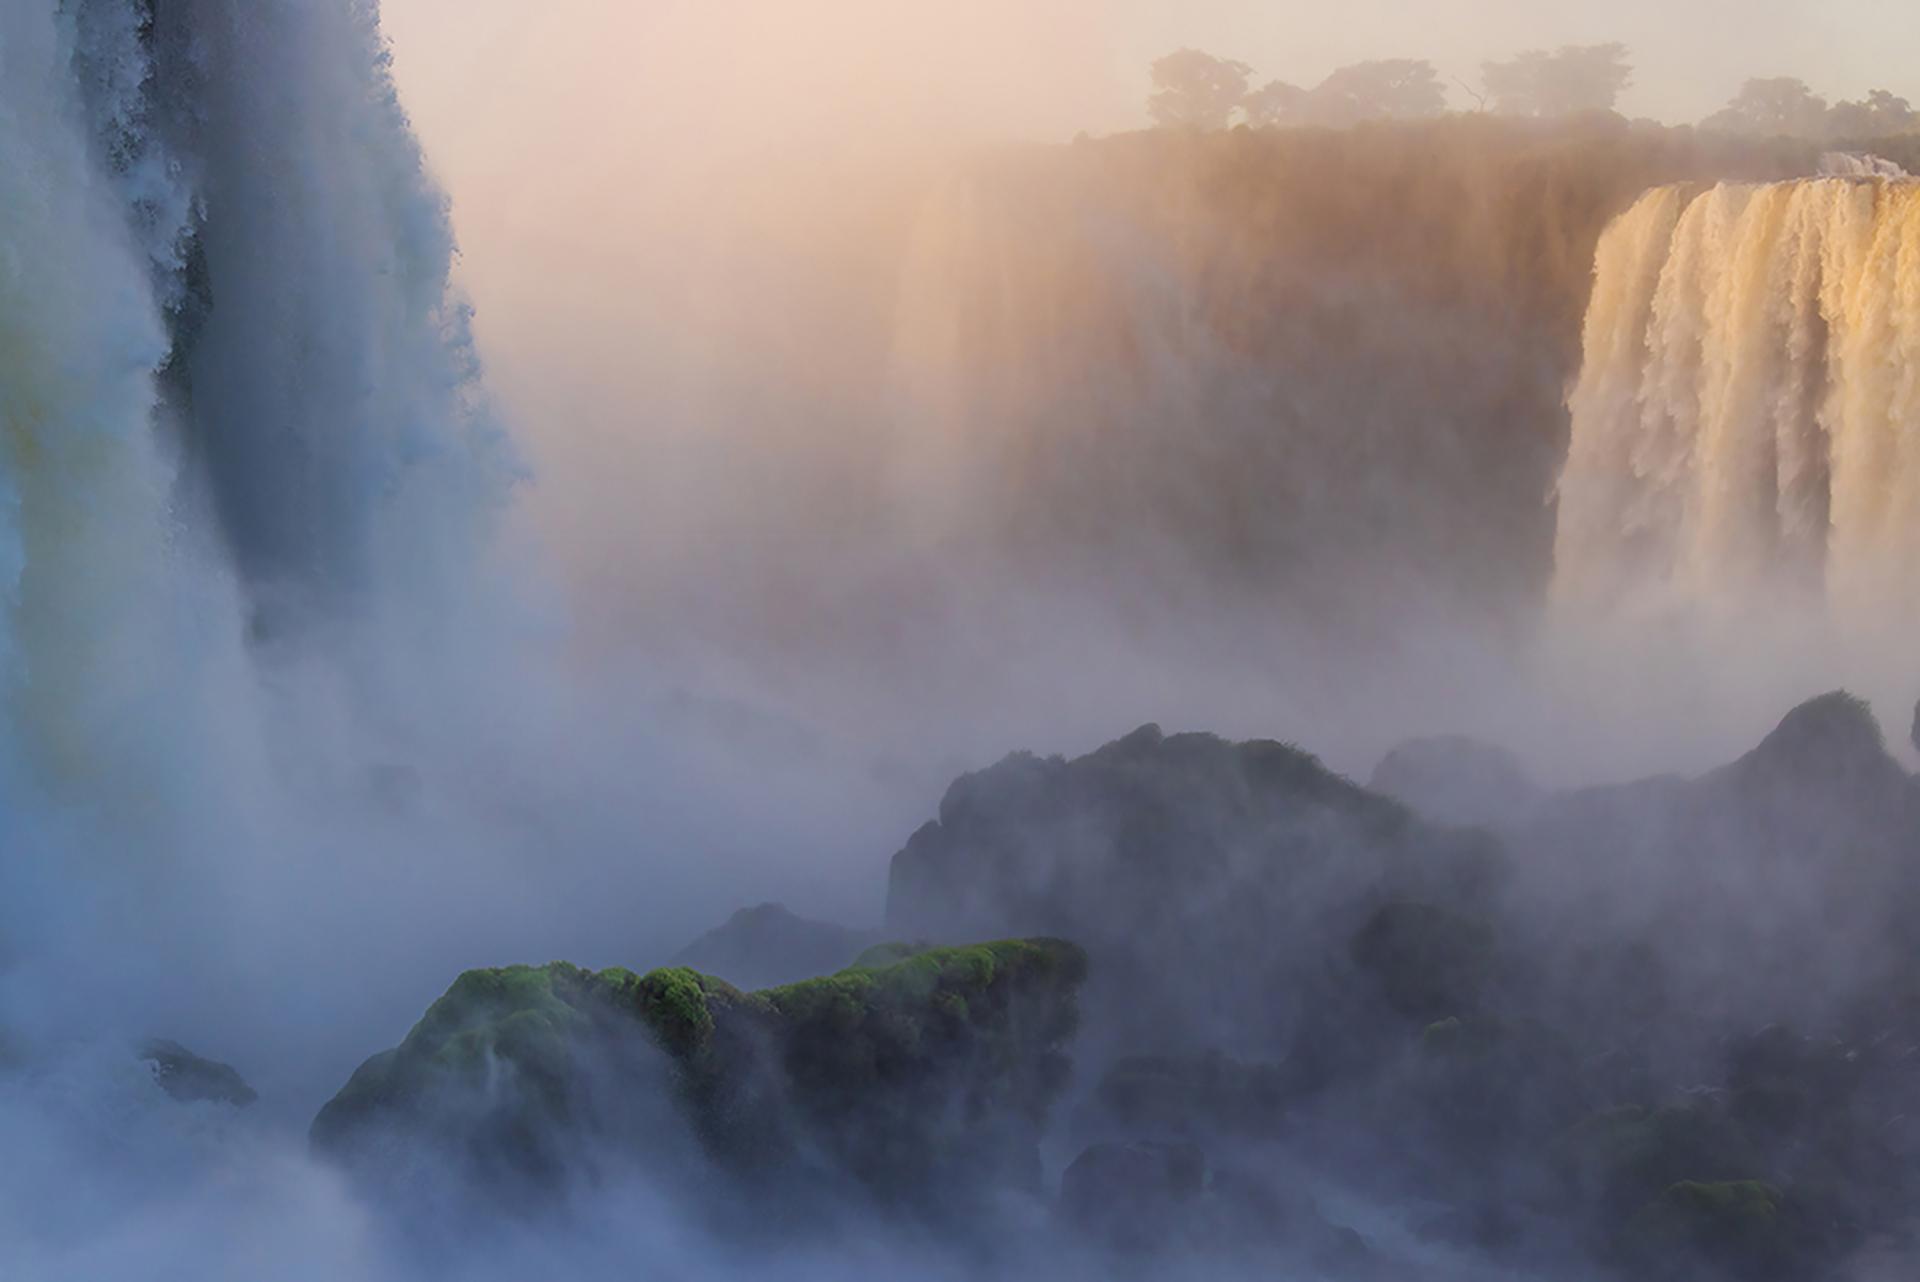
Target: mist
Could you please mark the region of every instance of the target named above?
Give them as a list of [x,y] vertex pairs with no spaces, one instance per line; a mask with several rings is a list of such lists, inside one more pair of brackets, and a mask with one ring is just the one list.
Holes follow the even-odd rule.
[[[0,1271],[25,1277],[367,1278],[808,1275],[1326,1277],[1880,1276],[1908,1259],[1910,953],[1899,926],[1920,893],[1913,833],[1910,364],[1916,340],[1912,113],[1875,59],[1907,19],[1863,12],[1845,48],[1810,48],[1790,6],[1714,51],[1711,98],[1678,87],[1707,33],[1554,8],[1509,31],[1491,4],[1429,49],[1392,5],[1318,17],[1244,82],[1301,115],[1148,125],[1153,60],[1184,44],[1256,62],[1272,34],[1240,9],[1101,5],[553,6],[403,0],[40,0],[0,20],[0,801],[0,1127],[18,1157],[0,1183]],[[1481,110],[1481,64],[1618,38],[1635,74],[1591,111]],[[1353,70],[1409,53],[1422,106],[1356,104]],[[1777,132],[1750,77],[1807,75],[1786,105],[1811,123]],[[1767,1221],[1732,1245],[1687,1217],[1719,1198]]]

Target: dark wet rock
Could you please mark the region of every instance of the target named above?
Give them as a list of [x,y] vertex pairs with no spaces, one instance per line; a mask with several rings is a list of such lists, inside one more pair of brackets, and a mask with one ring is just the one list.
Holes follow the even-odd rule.
[[1759,1180],[1716,1182],[1682,1181],[1668,1187],[1634,1213],[1612,1241],[1616,1262],[1634,1277],[1655,1279],[1737,1279],[1743,1282],[1777,1282],[1816,1276],[1828,1249],[1820,1230],[1785,1193]]
[[1728,1116],[1723,1100],[1698,1096],[1654,1109],[1627,1106],[1598,1113],[1578,1123],[1555,1142],[1555,1155],[1560,1174],[1581,1205],[1594,1208],[1601,1223],[1616,1225],[1672,1185],[1689,1180],[1719,1183],[1761,1178],[1767,1174],[1764,1154]]
[[1369,916],[1349,942],[1352,961],[1375,983],[1391,1008],[1411,1020],[1433,1020],[1454,1013],[1475,1011],[1494,967],[1494,933],[1485,923],[1431,904],[1397,901],[1384,904]]
[[[1830,1015],[1874,976],[1902,972],[1910,963],[1907,922],[1920,900],[1920,786],[1887,754],[1879,728],[1860,699],[1835,691],[1795,707],[1755,749],[1725,767],[1693,779],[1665,778],[1574,793],[1549,801],[1517,840],[1520,867],[1538,870],[1543,919],[1566,947],[1617,948],[1623,940],[1645,949],[1671,1011],[1708,1030],[1782,1020],[1811,1025]],[[1580,975],[1566,976],[1565,996],[1605,1017],[1603,992],[1583,995]]]
[[258,1100],[258,1095],[232,1066],[198,1056],[180,1044],[166,1039],[149,1039],[138,1048],[138,1058],[149,1064],[156,1081],[169,1096],[183,1102],[213,1102],[247,1108]]
[[1429,819],[1442,823],[1498,827],[1524,819],[1545,795],[1509,751],[1464,736],[1450,735],[1411,740],[1390,750],[1372,772],[1368,787],[1404,803]]
[[689,967],[748,989],[772,986],[830,973],[851,965],[879,938],[877,933],[799,917],[778,904],[769,903],[738,910],[726,922],[704,934],[671,958],[670,965]]
[[888,924],[894,933],[943,939],[1040,932],[1083,942],[1095,964],[1087,999],[1090,1023],[1116,1046],[1132,1052],[1189,1054],[1216,1047],[1263,1057],[1283,1052],[1292,1041],[1307,986],[1384,896],[1461,906],[1488,900],[1504,873],[1504,855],[1486,834],[1431,827],[1399,804],[1336,775],[1304,751],[1276,742],[1232,743],[1204,734],[1165,735],[1150,725],[1075,761],[1018,754],[952,784],[935,821],[922,828],[892,860]]

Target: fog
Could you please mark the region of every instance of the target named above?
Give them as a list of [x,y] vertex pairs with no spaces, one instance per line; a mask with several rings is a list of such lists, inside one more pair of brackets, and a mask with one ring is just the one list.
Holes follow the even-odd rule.
[[[950,434],[1013,435],[1007,411],[955,404],[978,369],[928,370],[946,311],[994,271],[1032,271],[980,237],[1021,233],[966,224],[964,183],[987,153],[1141,125],[1147,61],[1183,41],[1308,84],[1343,59],[1412,52],[1440,58],[1445,75],[1477,78],[1477,60],[1556,41],[1613,38],[1590,13],[1547,11],[1510,35],[1497,8],[1463,14],[1430,50],[1391,40],[1396,14],[1360,11],[1346,27],[1296,14],[1303,37],[1284,62],[1262,60],[1270,23],[1219,5],[1178,22],[1147,6],[970,6],[964,14],[837,6],[832,16],[664,5],[640,13],[601,6],[536,17],[502,4],[465,9],[458,22],[422,0],[389,8],[398,75],[437,172],[453,195],[463,251],[458,277],[475,298],[491,386],[508,406],[535,475],[518,508],[566,594],[572,653],[659,688],[739,699],[907,758],[926,755],[932,723],[956,738],[924,785],[1014,743],[1083,748],[1146,718],[1245,732],[1315,722],[1314,746],[1358,772],[1408,729],[1470,728],[1512,740],[1526,722],[1609,716],[1617,692],[1535,719],[1539,700],[1581,697],[1550,673],[1511,710],[1492,706],[1535,655],[1488,654],[1477,614],[1448,629],[1376,628],[1366,644],[1387,652],[1359,692],[1311,673],[1275,631],[1275,585],[1255,583],[1231,606],[1263,617],[1223,622],[1218,605],[1176,604],[1164,586],[1091,590],[1092,609],[1060,607],[1058,587],[951,547],[961,510],[997,520],[957,463]],[[1700,114],[1805,42],[1802,15],[1786,10],[1751,23],[1743,46],[1688,26],[1635,46],[1626,110]],[[1657,60],[1708,48],[1740,65],[1702,103],[1673,106],[1674,73]],[[1633,772],[1641,736],[1624,727],[1619,757],[1560,762],[1559,778]],[[1696,764],[1765,727],[1734,710],[1691,746]],[[1767,686],[1767,706],[1853,675],[1815,663]],[[1483,663],[1495,688],[1437,698],[1427,673]],[[1004,216],[1030,219],[1036,247],[1071,214],[1041,205]],[[1853,83],[1810,56],[1790,68],[1836,94]],[[1040,383],[1079,375],[1036,358],[1022,376]],[[1725,702],[1739,709],[1766,677],[1751,673]],[[1874,693],[1899,702],[1906,689],[1877,673]],[[1527,476],[1545,513],[1552,474]],[[953,699],[969,704],[966,719],[941,715]],[[1351,705],[1378,692],[1378,715]]]
[[[1829,13],[1822,45],[1793,5],[1654,33],[1651,12],[1472,11],[1429,45],[1397,4],[1292,20],[1237,5],[634,5],[374,0],[39,0],[0,21],[0,567],[4,574],[0,1012],[0,1274],[52,1278],[761,1276],[1239,1276],[1583,1277],[1622,1263],[1580,1236],[1615,1212],[1515,1197],[1518,1248],[1433,1229],[1546,1177],[1531,1132],[1712,1080],[1757,1027],[1848,1037],[1897,997],[1911,783],[1854,704],[1826,702],[1744,758],[1802,699],[1844,686],[1867,698],[1899,761],[1914,695],[1906,445],[1915,318],[1910,187],[1816,182],[1809,139],[1733,138],[1625,119],[1705,116],[1752,74],[1790,71],[1838,98],[1889,85],[1905,13]],[[957,1224],[905,1214],[820,1124],[739,1184],[666,1052],[641,1038],[583,1069],[552,1186],[478,1178],[489,1118],[527,1066],[487,1043],[484,1092],[430,1102],[369,1162],[308,1141],[314,1114],[470,969],[555,960],[646,973],[743,907],[773,901],[875,940],[1066,936],[1093,954],[1070,1071],[1025,1121],[1033,1181],[954,1194]],[[1631,39],[1638,76],[1619,114],[1524,122],[1475,113],[1225,132],[1145,129],[1148,62],[1190,44],[1306,85],[1363,58],[1431,55],[1450,79],[1530,47]],[[1076,1158],[1144,1140],[1206,1143],[1203,1212],[1153,1209],[1169,1243],[1130,1257],[1066,1190]],[[1185,1059],[1285,1087],[1284,1143],[1237,1119],[1142,1123],[1115,1104],[1128,1072],[1183,1074]],[[1408,1003],[1370,951],[1407,901],[1499,940],[1494,978]],[[1427,1081],[1415,1052],[1485,1018],[1525,1044],[1485,1164],[1441,1177],[1488,1106],[1479,1081]],[[135,1046],[161,1036],[240,1069],[258,1104],[176,1100]],[[1424,819],[1269,744],[1217,745],[1178,732],[1296,744],[1355,781],[1408,739],[1461,734],[1486,743],[1374,778]],[[1622,247],[1667,186],[1704,197],[1698,233]],[[1857,1122],[1904,1101],[1884,1034],[1866,1055]],[[1799,1134],[1763,1148],[1798,1198],[1830,1151]],[[1565,1020],[1573,1103],[1528,1030]],[[1900,1217],[1876,1209],[1846,1267],[1870,1270]],[[1666,1003],[1638,1019],[1642,949]],[[1805,541],[1791,574],[1754,552]]]

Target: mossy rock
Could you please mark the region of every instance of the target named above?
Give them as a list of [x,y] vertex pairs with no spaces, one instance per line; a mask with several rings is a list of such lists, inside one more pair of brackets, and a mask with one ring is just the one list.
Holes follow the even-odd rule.
[[861,952],[852,963],[853,968],[871,968],[888,965],[908,959],[933,949],[934,945],[925,941],[913,942],[890,941],[873,945]]
[[578,1136],[644,1147],[646,1127],[625,1128],[635,1091],[665,1096],[715,1158],[735,1167],[777,1167],[824,1157],[838,1172],[878,1190],[923,1190],[943,1171],[1029,1171],[1033,1142],[1069,1071],[1064,1049],[1077,1027],[1077,992],[1087,973],[1084,953],[1064,940],[1034,939],[919,951],[907,958],[750,994],[682,966],[640,974],[617,968],[593,972],[562,962],[467,972],[434,1004],[399,1047],[369,1059],[314,1121],[315,1147],[351,1158],[362,1144],[423,1136],[465,1151],[488,1169],[554,1179],[567,1172]]
[[1619,1264],[1635,1276],[1657,1278],[1723,1277],[1761,1282],[1804,1276],[1810,1260],[1819,1254],[1819,1245],[1785,1194],[1771,1184],[1753,1180],[1718,1182],[1681,1181],[1670,1186],[1631,1216],[1614,1242]]
[[1561,1135],[1554,1145],[1554,1161],[1572,1194],[1595,1211],[1602,1224],[1616,1226],[1665,1189],[1688,1181],[1727,1183],[1753,1179],[1763,1174],[1764,1156],[1735,1123],[1711,1101],[1691,1101],[1652,1109],[1628,1105],[1590,1116]]

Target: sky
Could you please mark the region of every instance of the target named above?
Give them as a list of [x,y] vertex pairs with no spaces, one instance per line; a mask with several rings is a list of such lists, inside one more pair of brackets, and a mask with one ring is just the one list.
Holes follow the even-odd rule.
[[[811,114],[796,87],[863,80],[890,86],[919,122],[959,109],[989,128],[1014,127],[1054,138],[1140,126],[1148,61],[1172,49],[1189,45],[1254,65],[1258,77],[1312,84],[1336,66],[1375,57],[1429,57],[1447,78],[1477,83],[1480,62],[1528,48],[1618,40],[1630,45],[1639,74],[1624,106],[1631,114],[1694,120],[1722,105],[1748,76],[1796,74],[1830,97],[1857,97],[1878,86],[1920,98],[1911,51],[1920,46],[1920,6],[1902,0],[1348,0],[1332,7],[1253,0],[979,0],[957,2],[830,0],[804,5],[738,0],[385,0],[408,98],[430,125],[456,105],[486,120],[510,88],[564,101],[650,94],[645,79],[722,84],[746,69],[767,89],[784,88],[779,114]],[[716,112],[755,109],[752,97]]]
[[1920,74],[1910,53],[1920,41],[1920,7],[1902,0],[1452,0],[1348,0],[1324,7],[1260,0],[1116,0],[1112,17],[1121,51],[1135,66],[1167,48],[1189,45],[1249,62],[1264,76],[1310,85],[1334,67],[1374,57],[1420,57],[1432,60],[1444,75],[1477,85],[1480,62],[1529,48],[1616,41],[1629,45],[1638,75],[1622,109],[1672,122],[1700,119],[1724,103],[1749,76],[1796,75],[1829,97],[1854,98],[1880,86],[1920,99]]

